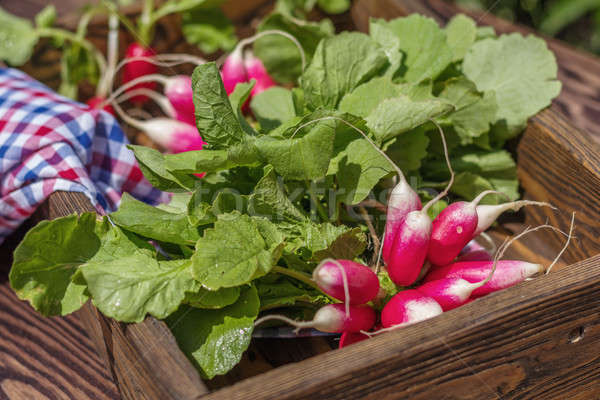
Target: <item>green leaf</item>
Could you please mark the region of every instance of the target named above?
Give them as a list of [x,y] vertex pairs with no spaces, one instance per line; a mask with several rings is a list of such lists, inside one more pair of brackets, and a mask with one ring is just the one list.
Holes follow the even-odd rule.
[[305,217],[294,205],[289,199],[282,186],[282,182],[279,182],[272,166],[269,165],[264,168],[264,176],[257,184],[252,195],[249,198],[249,202],[248,210],[251,215],[260,215],[264,216],[270,220],[279,221],[283,220],[290,221],[303,221]]
[[446,82],[444,88],[440,94],[440,97],[445,99],[454,105],[455,110],[437,121],[442,122],[446,120],[451,124],[461,140],[461,144],[465,145],[473,143],[474,139],[482,135],[490,130],[490,126],[496,119],[497,106],[494,92],[486,92],[483,96],[478,93],[474,84],[470,81],[463,77],[458,78],[454,78]]
[[469,17],[462,14],[458,14],[451,19],[445,28],[446,37],[447,43],[452,52],[452,61],[455,62],[463,59],[471,45],[475,42],[477,34],[477,27],[475,21]]
[[339,153],[331,162],[329,169],[328,174],[337,176],[339,200],[347,204],[357,204],[366,198],[374,186],[385,176],[394,171],[393,166],[365,139],[361,137],[349,143],[345,150]]
[[243,353],[249,346],[253,329],[253,324],[258,314],[260,305],[258,296],[255,287],[243,289],[238,300],[232,305],[216,310],[209,310],[186,307],[182,307],[174,314],[168,318],[167,323],[173,334],[180,348],[206,378],[212,378],[217,375],[224,375],[240,362]]
[[372,130],[379,142],[383,142],[396,136],[419,126],[431,119],[444,114],[452,110],[453,106],[448,102],[436,99],[421,101],[414,101],[405,95],[384,100],[376,107],[366,119],[368,127]]
[[[504,179],[492,181],[493,180],[471,172],[462,172],[456,175],[454,184],[450,191],[466,199],[470,200],[474,198],[483,191],[488,190],[498,190],[508,196],[510,200],[515,200],[519,197],[518,190],[518,182],[516,178],[516,174],[510,174]],[[481,202],[484,204],[496,204],[499,202],[504,202],[506,199],[495,195],[489,195]]]
[[243,82],[237,83],[235,87],[233,92],[229,96],[229,100],[232,107],[243,130],[249,135],[256,135],[256,133],[250,125],[246,119],[242,110],[243,105],[247,101],[250,96],[252,90],[256,83],[256,79],[252,79],[248,82]]
[[524,37],[519,34],[515,33],[508,35],[503,35],[496,39],[487,39],[476,42],[467,53],[463,62],[463,70],[466,76],[476,84],[478,90],[483,92],[494,91],[498,105],[497,120],[504,120],[510,132],[507,136],[517,133],[529,118],[550,104],[551,100],[560,93],[561,83],[556,79],[557,73],[557,65],[553,53],[549,51],[544,40],[532,36]]
[[182,32],[187,42],[198,46],[203,53],[212,53],[219,50],[230,51],[235,45],[237,41],[235,33],[235,28],[232,23],[219,8],[197,8],[182,13]]
[[268,136],[258,137],[256,147],[262,159],[273,166],[276,172],[286,179],[297,180],[311,180],[324,177],[327,171],[332,154],[337,122],[332,120],[319,121],[303,127],[306,123],[328,115],[320,112],[316,112],[303,118],[299,123],[287,129],[284,133],[285,139],[278,139]]
[[343,96],[381,71],[388,61],[386,56],[379,44],[365,34],[354,32],[344,32],[333,37],[323,39],[319,44],[315,52],[313,59],[301,78],[301,85],[304,91],[305,100],[309,108],[313,110],[322,107],[332,109],[336,108]]
[[39,39],[36,31],[28,20],[20,18],[8,13],[0,7],[0,60],[6,61],[9,65],[20,66],[26,63],[31,56],[33,52],[34,47]]
[[196,9],[205,11],[216,7],[223,3],[224,0],[168,0],[162,4],[159,8],[154,11],[153,16],[155,21],[160,18],[167,15],[175,13],[181,13],[185,12],[189,10]]
[[340,14],[345,12],[349,10],[351,4],[351,0],[317,0],[317,3],[322,10],[329,14]]
[[267,243],[261,234],[258,225],[255,220],[246,215],[232,214],[220,215],[213,228],[204,230],[204,236],[197,241],[195,253],[192,257],[194,277],[205,287],[211,290],[217,290],[221,288],[240,286],[268,273],[280,257],[283,239],[276,243]]
[[298,231],[295,236],[286,247],[286,253],[293,253],[302,254],[304,259],[313,262],[318,262],[328,257],[336,259],[354,259],[364,251],[366,247],[366,238],[359,228],[353,228],[343,225],[338,226],[328,223],[316,224],[307,220],[304,224],[294,226]]
[[66,315],[80,308],[89,299],[85,293],[85,285],[73,282],[72,277],[80,266],[95,255],[100,246],[100,241],[94,232],[96,217],[94,213],[85,213],[80,216],[73,215],[49,221],[42,221],[28,232],[15,251],[13,263],[9,276],[11,286],[20,299],[29,301],[36,310],[45,316]]
[[554,36],[567,26],[578,20],[586,14],[593,11],[597,11],[600,7],[598,0],[579,0],[575,1],[571,0],[559,0],[548,4],[547,9],[544,16],[539,24],[539,30],[549,36]]
[[[253,49],[257,57],[261,59],[271,77],[281,83],[295,82],[302,72],[302,65],[300,52],[297,46],[288,38],[278,35],[269,35],[256,40]],[[297,23],[293,18],[279,13],[273,13],[264,19],[258,27],[258,32],[269,30],[280,30],[288,33],[298,40],[306,55],[306,63],[310,62],[320,40],[333,34],[334,30],[331,21],[324,20],[319,23],[304,21]]]
[[47,28],[53,25],[56,18],[56,10],[54,5],[50,4],[41,10],[35,17],[35,23],[37,28]]
[[428,154],[429,139],[424,130],[422,129],[415,129],[396,137],[385,150],[389,157],[396,162],[399,168],[404,172],[418,170],[421,166],[421,162]]
[[320,292],[295,285],[287,279],[283,277],[274,282],[264,282],[260,279],[256,281],[255,285],[258,291],[262,310],[285,306],[293,306],[299,303],[309,304],[316,307],[330,303],[330,300]]
[[153,186],[160,190],[172,192],[190,192],[194,187],[197,180],[193,175],[174,173],[169,172],[166,167],[166,162],[165,155],[154,149],[145,146],[133,145],[126,146],[133,151],[140,167],[144,175]]
[[392,30],[388,28],[384,21],[371,18],[369,21],[369,34],[376,42],[380,44],[388,59],[389,65],[385,73],[386,76],[392,79],[402,66],[403,54],[400,50],[400,40]]
[[448,46],[445,33],[433,19],[416,14],[413,14],[407,17],[395,19],[387,22],[380,20],[376,20],[376,22],[386,27],[395,33],[399,40],[400,50],[404,53],[405,57],[403,61],[405,70],[403,76],[406,81],[415,82],[419,82],[426,79],[435,79],[445,70],[452,60],[453,54],[451,48]]
[[376,77],[358,86],[354,90],[343,97],[339,105],[339,110],[351,114],[364,118],[368,116],[383,100],[400,96],[401,90],[399,86],[393,83],[389,77],[386,76],[382,77]]
[[296,116],[296,114],[292,92],[290,90],[277,86],[268,89],[253,96],[250,106],[262,129],[267,132],[279,126],[284,122]]
[[86,281],[95,306],[104,314],[119,321],[128,322],[142,322],[148,313],[159,319],[165,318],[177,309],[185,297],[185,293],[197,287],[191,276],[191,261],[186,259],[166,261],[159,261],[142,252],[135,252],[130,255],[115,259],[111,261],[101,261],[89,262],[80,269]]
[[237,118],[237,113],[234,113],[221,79],[220,73],[214,62],[210,62],[196,67],[192,76],[193,98],[195,108],[196,124],[202,137],[209,145],[211,149],[223,149],[237,143],[241,143],[246,134]]
[[192,173],[201,173],[203,172],[210,173],[233,168],[237,164],[230,162],[228,155],[228,151],[224,150],[196,150],[173,154],[165,154],[164,157],[166,169],[171,172],[191,174]]
[[494,27],[490,26],[480,26],[482,27],[477,27],[477,32],[476,39],[477,41],[489,38],[494,38],[496,37],[496,33]]
[[185,302],[191,306],[196,308],[213,309],[217,309],[225,307],[234,303],[238,300],[241,291],[240,287],[224,288],[214,291],[202,287],[196,292],[191,292],[186,295]]
[[111,213],[110,217],[114,223],[125,229],[136,233],[145,237],[171,243],[188,245],[193,244],[199,239],[199,234],[195,226],[190,223],[187,214],[181,213],[171,213],[144,203],[125,193],[122,198],[119,209],[115,212]]

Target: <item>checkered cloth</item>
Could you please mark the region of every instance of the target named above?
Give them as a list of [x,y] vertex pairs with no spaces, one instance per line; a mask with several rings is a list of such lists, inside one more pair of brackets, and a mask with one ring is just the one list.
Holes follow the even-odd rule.
[[68,191],[83,192],[100,213],[111,212],[117,208],[122,192],[128,192],[142,201],[155,204],[166,200],[167,195],[152,187],[142,174],[131,151],[126,148],[127,140],[117,122],[110,114],[64,98],[20,71],[8,68],[0,68],[0,242],[34,212],[37,207],[54,191]]

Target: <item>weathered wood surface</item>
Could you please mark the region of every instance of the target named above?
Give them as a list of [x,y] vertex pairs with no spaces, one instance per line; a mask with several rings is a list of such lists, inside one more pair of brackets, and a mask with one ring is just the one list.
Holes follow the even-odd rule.
[[553,273],[488,296],[428,321],[385,334],[340,350],[333,351],[295,364],[287,365],[208,395],[205,399],[329,399],[517,399],[594,399],[600,396],[600,255]]
[[117,389],[96,351],[96,344],[89,339],[84,325],[76,315],[71,315],[64,318],[46,318],[34,311],[27,302],[20,301],[10,287],[7,276],[12,262],[11,251],[26,229],[22,229],[0,247],[0,399],[21,400],[44,399],[80,399],[111,400],[119,397]]
[[[555,53],[559,67],[558,78],[563,84],[561,93],[553,103],[552,108],[565,114],[574,125],[591,133],[595,142],[600,143],[600,58],[586,52],[578,50],[563,42],[555,39],[545,38],[550,49]],[[531,28],[511,23],[495,16],[490,12],[478,12],[462,9],[447,1],[441,0],[355,0],[352,12],[355,23],[360,30],[366,31],[368,27],[368,18],[372,17],[389,19],[412,13],[420,13],[434,18],[440,23],[445,23],[455,14],[461,12],[471,16],[477,21],[478,25],[492,25],[498,33],[520,32],[524,34],[537,34]]]

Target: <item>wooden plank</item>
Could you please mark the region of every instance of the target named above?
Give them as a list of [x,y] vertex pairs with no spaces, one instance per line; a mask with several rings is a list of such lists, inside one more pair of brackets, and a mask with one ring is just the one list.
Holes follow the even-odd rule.
[[[545,38],[550,49],[555,53],[559,67],[558,78],[563,84],[562,92],[554,102],[551,109],[564,113],[574,125],[592,134],[594,142],[600,143],[600,98],[598,94],[600,90],[600,58],[586,52],[576,49],[557,39]],[[461,12],[471,16],[481,25],[492,25],[498,33],[520,32],[524,34],[538,34],[530,28],[514,24],[496,17],[490,12],[479,12],[462,9],[447,1],[439,0],[356,0],[353,6],[352,14],[357,28],[363,31],[368,31],[368,17],[389,19],[412,13],[419,13],[432,17],[442,24],[446,22],[454,15]]]
[[480,299],[428,321],[385,334],[363,342],[291,365],[287,365],[206,396],[206,399],[346,399],[495,399],[538,398],[551,399],[582,398],[582,392],[592,399],[600,397],[600,294],[600,255],[556,272]]
[[[534,117],[520,141],[517,149],[518,173],[521,184],[526,188],[526,197],[534,200],[549,201],[558,208],[557,213],[547,208],[532,207],[527,210],[526,224],[539,225],[546,221],[567,230],[571,216],[571,212],[576,211],[575,230],[576,236],[562,258],[568,263],[587,258],[600,252],[600,209],[598,205],[600,197],[600,147],[585,134],[571,127],[564,117],[548,109]],[[564,242],[564,238],[554,234],[545,235],[547,242],[557,249]]]
[[119,398],[118,391],[105,369],[101,359],[96,354],[93,343],[86,335],[84,325],[74,314],[63,318],[47,318],[40,315],[26,302],[20,301],[5,280],[7,275],[1,275],[0,280],[0,353],[0,399],[22,400],[37,399],[83,399],[107,400]]
[[[82,320],[88,324],[87,330],[91,332],[99,353],[116,382],[124,399],[191,399],[208,392],[197,372],[179,349],[169,330],[163,322],[150,317],[140,324],[122,324],[103,316],[93,306],[86,306],[78,312],[83,315]],[[44,210],[50,219],[84,211],[94,211],[88,199],[82,193],[56,192],[49,197]],[[98,332],[102,332],[102,342]]]

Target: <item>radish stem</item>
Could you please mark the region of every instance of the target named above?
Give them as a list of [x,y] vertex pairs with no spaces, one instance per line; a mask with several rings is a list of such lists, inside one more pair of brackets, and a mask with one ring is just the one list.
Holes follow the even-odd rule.
[[428,202],[422,209],[421,212],[426,213],[429,208],[438,201],[448,194],[449,190],[454,182],[455,174],[453,170],[449,159],[449,155],[446,142],[445,136],[443,131],[439,124],[433,120],[430,120],[437,128],[440,134],[443,146],[445,158],[450,174],[450,179],[445,189],[435,197]]
[[311,276],[302,272],[293,270],[289,268],[285,268],[280,266],[274,266],[271,271],[277,273],[288,276],[295,279],[300,281],[305,284],[313,288],[319,290],[317,291],[322,292],[318,285],[313,281]]

